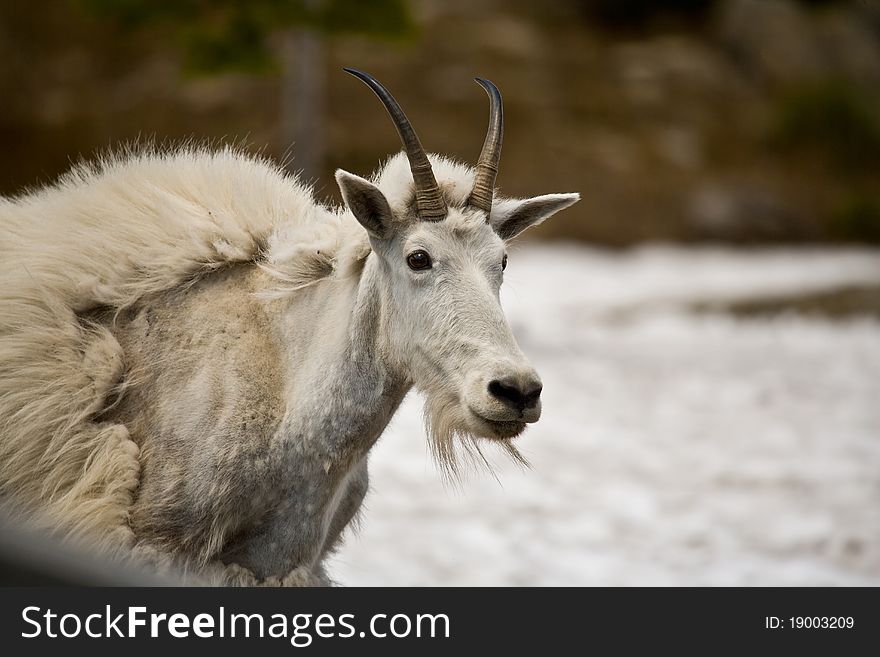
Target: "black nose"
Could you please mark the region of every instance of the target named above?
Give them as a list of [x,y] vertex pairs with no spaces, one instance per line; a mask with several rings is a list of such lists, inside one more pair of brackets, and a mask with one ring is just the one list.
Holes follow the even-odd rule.
[[542,384],[537,381],[528,381],[523,384],[510,377],[493,380],[488,384],[488,393],[505,404],[521,411],[534,406],[537,402],[542,392]]

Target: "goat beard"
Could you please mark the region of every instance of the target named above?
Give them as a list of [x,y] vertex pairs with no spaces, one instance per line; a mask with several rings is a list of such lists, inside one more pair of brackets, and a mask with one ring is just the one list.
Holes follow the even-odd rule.
[[464,428],[467,424],[459,402],[444,395],[433,395],[427,394],[424,408],[424,424],[433,456],[445,480],[453,484],[460,481],[463,468],[469,470],[487,470],[497,479],[492,465],[483,453],[481,444],[491,443],[498,446],[517,464],[526,468],[530,467],[528,462],[513,444],[512,439],[494,440],[482,440]]

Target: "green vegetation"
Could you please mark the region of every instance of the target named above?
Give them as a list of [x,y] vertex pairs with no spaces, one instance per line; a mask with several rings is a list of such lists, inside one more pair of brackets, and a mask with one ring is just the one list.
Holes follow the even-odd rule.
[[852,172],[876,171],[880,165],[880,123],[875,105],[868,96],[852,85],[839,81],[827,81],[798,87],[781,99],[771,134],[772,145],[792,150],[810,150],[818,152],[829,164],[842,170]]
[[699,21],[706,17],[715,4],[715,0],[668,0],[664,3],[650,0],[577,0],[583,13],[590,21],[610,29],[636,29],[643,28],[654,22],[670,19],[689,21]]
[[342,34],[359,34],[387,40],[403,39],[412,34],[414,26],[405,0],[371,0],[368,5],[356,0],[215,0],[208,2],[201,0],[77,0],[82,7],[95,16],[116,21],[123,29],[134,30],[145,28],[169,29],[185,54],[187,69],[192,72],[205,73],[228,70],[255,72],[275,69],[279,66],[269,40],[275,32],[292,28],[305,28],[325,35]]
[[877,174],[880,170],[880,123],[876,110],[877,101],[868,93],[840,79],[797,86],[779,100],[770,135],[770,143],[788,157],[809,156],[818,158],[830,174],[832,188],[842,186],[843,197],[837,192],[825,211],[822,231],[828,238],[844,241],[880,243],[880,199],[875,191]]
[[876,198],[860,195],[855,195],[847,199],[833,216],[831,224],[832,237],[847,241],[880,243],[880,202]]

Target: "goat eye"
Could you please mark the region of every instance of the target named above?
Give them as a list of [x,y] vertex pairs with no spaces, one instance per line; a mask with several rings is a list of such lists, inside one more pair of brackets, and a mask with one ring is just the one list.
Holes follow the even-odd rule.
[[508,258],[507,254],[504,254],[502,260],[502,272],[506,269]]
[[432,264],[430,257],[426,251],[422,250],[417,250],[407,256],[407,263],[411,270],[423,270],[431,268]]

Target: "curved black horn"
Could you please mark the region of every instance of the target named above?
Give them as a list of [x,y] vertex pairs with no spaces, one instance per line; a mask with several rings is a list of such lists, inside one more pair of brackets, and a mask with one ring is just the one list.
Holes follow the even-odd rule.
[[502,98],[499,90],[491,81],[480,78],[475,78],[476,82],[485,89],[490,99],[490,118],[487,133],[479,159],[477,163],[473,188],[468,199],[468,205],[484,211],[488,215],[492,208],[494,188],[499,166],[503,137],[503,107]]
[[421,219],[434,221],[442,219],[447,215],[447,209],[436,180],[433,174],[431,165],[416,133],[400,106],[387,89],[373,77],[361,71],[345,67],[343,70],[360,79],[373,90],[387,110],[398,132],[408,158],[414,181],[418,213]]

